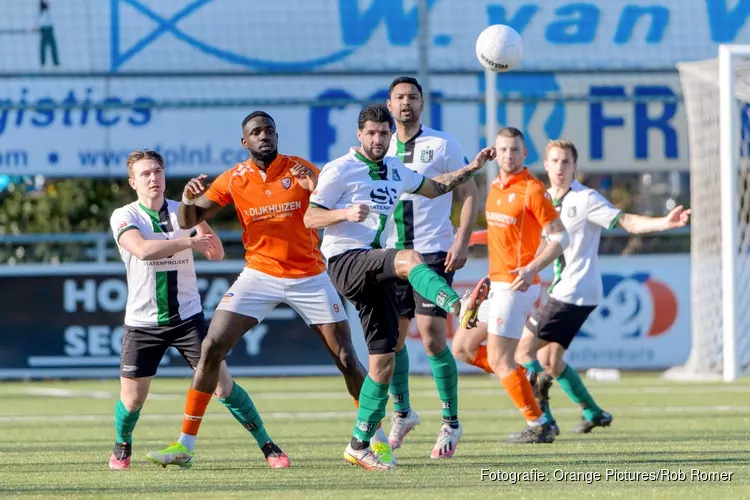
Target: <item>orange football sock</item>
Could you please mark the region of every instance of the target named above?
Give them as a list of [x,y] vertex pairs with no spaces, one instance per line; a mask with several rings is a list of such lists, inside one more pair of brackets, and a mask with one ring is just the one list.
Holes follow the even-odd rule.
[[212,396],[211,394],[198,391],[190,387],[187,396],[184,415],[181,431],[184,434],[196,436],[205,413]]
[[477,353],[474,358],[471,362],[472,365],[480,368],[488,373],[493,373],[488,361],[487,352],[487,347],[483,345],[480,345],[477,350]]
[[534,396],[532,387],[525,375],[525,370],[518,368],[509,375],[501,379],[501,381],[507,393],[523,414],[527,421],[535,421],[543,415]]

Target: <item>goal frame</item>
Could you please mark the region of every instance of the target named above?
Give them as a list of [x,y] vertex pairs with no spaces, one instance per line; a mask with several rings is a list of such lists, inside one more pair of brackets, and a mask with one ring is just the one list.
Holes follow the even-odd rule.
[[738,325],[737,292],[737,277],[739,241],[738,237],[739,225],[739,194],[737,190],[739,163],[740,124],[738,120],[740,109],[735,94],[735,57],[740,56],[750,56],[750,45],[741,45],[721,44],[718,51],[719,89],[719,115],[721,219],[722,301],[722,336],[723,378],[725,382],[732,382],[740,376],[740,365],[737,344]]

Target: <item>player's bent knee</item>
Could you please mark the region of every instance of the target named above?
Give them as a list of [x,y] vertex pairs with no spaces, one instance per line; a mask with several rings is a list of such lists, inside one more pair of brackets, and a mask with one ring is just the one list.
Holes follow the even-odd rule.
[[397,253],[395,258],[396,272],[401,278],[408,278],[409,272],[418,265],[424,263],[424,261],[421,254],[413,250],[402,250]]

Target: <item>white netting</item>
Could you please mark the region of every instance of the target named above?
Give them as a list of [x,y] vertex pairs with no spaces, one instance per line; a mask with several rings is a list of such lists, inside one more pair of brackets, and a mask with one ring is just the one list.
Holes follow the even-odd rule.
[[[685,366],[671,369],[664,376],[674,379],[717,379],[721,377],[724,364],[722,302],[722,230],[721,207],[719,77],[718,59],[678,64],[683,91],[689,130],[691,190],[691,280],[692,342],[690,358]],[[733,226],[738,231],[739,255],[736,272],[738,287],[735,308],[738,312],[736,347],[740,372],[750,369],[750,264],[747,257],[750,253],[750,152],[749,146],[750,132],[750,58],[736,58],[735,94],[740,112],[733,123],[740,133],[740,158],[737,173],[740,206],[739,215]]]

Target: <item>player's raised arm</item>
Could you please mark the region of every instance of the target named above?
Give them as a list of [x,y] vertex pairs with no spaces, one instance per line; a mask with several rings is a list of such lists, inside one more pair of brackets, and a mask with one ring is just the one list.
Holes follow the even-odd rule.
[[624,229],[631,234],[639,234],[666,231],[672,229],[684,227],[687,225],[691,213],[691,209],[686,209],[682,206],[678,206],[671,210],[669,214],[663,217],[653,217],[642,215],[627,213],[622,213],[616,222]]
[[435,198],[451,191],[471,178],[475,172],[479,171],[484,166],[486,162],[495,159],[495,147],[486,147],[480,151],[472,162],[464,167],[456,171],[443,174],[434,178],[426,178],[416,193],[429,198]]
[[131,215],[121,210],[117,210],[111,215],[110,223],[116,243],[142,262],[162,259],[184,250],[193,249],[204,252],[214,247],[214,243],[211,235],[200,235],[190,238],[181,238],[169,240],[146,240],[138,227],[136,221],[131,219]]
[[231,201],[231,196],[225,188],[228,183],[228,171],[220,176],[209,189],[205,183],[207,176],[203,174],[191,179],[184,188],[182,200],[178,208],[178,224],[183,229],[189,229],[197,226],[202,222],[213,217],[225,205]]

